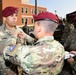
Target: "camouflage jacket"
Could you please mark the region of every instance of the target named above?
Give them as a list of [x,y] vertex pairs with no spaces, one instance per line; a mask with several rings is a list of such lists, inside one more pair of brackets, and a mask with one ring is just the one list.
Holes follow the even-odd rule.
[[[70,33],[67,39],[66,38],[66,43],[65,41],[64,46],[65,48],[68,47],[67,49],[71,51],[74,50],[72,51],[76,51],[76,29],[73,29]],[[73,74],[74,75],[76,75],[76,58],[75,56],[75,61],[71,63],[71,67],[73,68],[73,72],[72,70]]]
[[[26,44],[26,41],[33,43],[34,39],[27,35],[26,35],[24,39],[20,39],[19,37],[16,37],[16,36],[11,35],[11,32],[19,31],[18,32],[23,32],[22,29],[18,28],[18,27],[15,27],[15,29],[14,30],[9,30],[5,27],[4,23],[2,26],[0,26],[0,75],[16,75],[11,73],[11,70],[10,71],[8,67],[12,66],[11,63],[8,62],[7,61],[5,62],[4,58],[3,58],[3,48],[4,48],[4,46],[6,46],[5,42],[8,40],[8,38],[10,38],[10,37],[13,38],[14,37],[16,40],[13,41],[13,40],[11,44],[14,44],[15,45],[16,43],[21,43],[21,42],[24,42]],[[13,69],[16,67],[13,65],[13,67],[12,67]],[[5,65],[5,63],[7,64]],[[8,65],[9,63],[10,65]],[[10,41],[11,41],[11,38]],[[10,42],[9,42],[10,45]],[[4,45],[5,44],[5,45]],[[7,65],[8,65],[8,66]],[[2,72],[3,72],[3,73]],[[9,73],[10,72],[10,73]],[[11,73],[11,74],[10,73]]]
[[[4,49],[4,57],[5,59],[10,61],[15,64],[20,65],[23,69],[28,75],[56,75],[62,70],[64,59],[64,48],[60,43],[55,40],[54,39],[52,36],[47,36],[45,37],[40,39],[36,42],[34,46],[22,46],[19,44],[13,47],[14,46],[9,47],[11,46],[6,46]],[[12,50],[14,51],[11,51]]]
[[63,34],[61,38],[63,41],[64,43],[66,40],[66,39],[68,36],[71,29],[70,30],[70,25],[66,24],[64,27]]
[[64,44],[65,49],[67,47],[71,50],[75,50],[76,52],[76,29],[72,29],[74,30],[70,30],[72,31],[70,32],[68,37],[67,38],[65,43]]

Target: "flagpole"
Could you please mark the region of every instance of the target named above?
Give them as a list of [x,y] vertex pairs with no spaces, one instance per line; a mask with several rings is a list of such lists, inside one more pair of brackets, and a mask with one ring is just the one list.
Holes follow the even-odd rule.
[[35,14],[37,14],[37,0],[35,0]]

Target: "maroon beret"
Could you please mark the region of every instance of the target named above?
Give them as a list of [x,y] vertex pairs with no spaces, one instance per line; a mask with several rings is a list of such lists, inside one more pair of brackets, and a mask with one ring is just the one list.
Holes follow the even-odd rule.
[[11,15],[17,11],[18,11],[18,8],[17,7],[9,6],[7,7],[3,10],[2,11],[2,15],[3,17],[7,17]]
[[46,20],[53,21],[57,23],[58,23],[58,19],[57,16],[50,12],[43,12],[41,13],[37,14],[39,15],[33,15],[34,21]]

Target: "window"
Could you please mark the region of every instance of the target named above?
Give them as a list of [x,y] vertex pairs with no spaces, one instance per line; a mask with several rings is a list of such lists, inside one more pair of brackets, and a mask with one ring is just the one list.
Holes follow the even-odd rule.
[[34,8],[34,13],[33,14],[37,13],[36,12]]
[[41,10],[39,10],[39,13],[41,13]]
[[25,9],[25,13],[28,13],[28,9],[26,7]]
[[22,18],[22,24],[24,24],[24,18]]
[[24,8],[22,8],[22,13],[24,13]]
[[44,12],[43,9],[42,12]]
[[31,23],[34,23],[34,19],[31,19]]
[[34,12],[32,8],[31,11],[32,15]]

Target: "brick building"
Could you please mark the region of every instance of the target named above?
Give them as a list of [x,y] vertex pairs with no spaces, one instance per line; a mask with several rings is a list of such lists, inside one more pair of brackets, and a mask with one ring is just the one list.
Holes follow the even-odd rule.
[[[14,6],[19,8],[18,18],[17,25],[19,26],[23,26],[26,21],[27,21],[28,26],[31,26],[32,25],[34,21],[32,15],[35,14],[35,5],[31,5],[30,2],[30,0],[0,0],[0,10],[3,10],[5,7],[10,6]],[[47,10],[45,7],[38,6],[37,9],[37,13],[43,12]],[[2,11],[0,11],[0,24],[2,22],[3,23],[4,22],[2,16]]]

